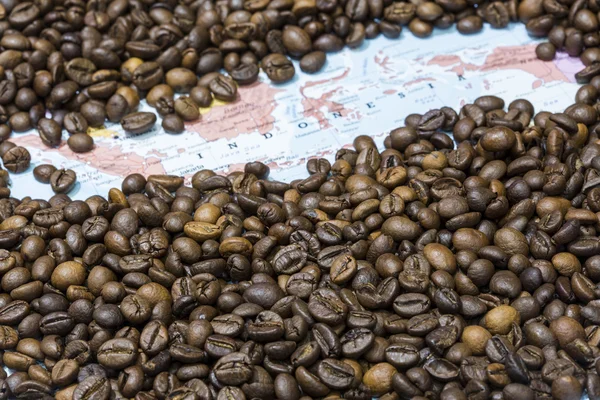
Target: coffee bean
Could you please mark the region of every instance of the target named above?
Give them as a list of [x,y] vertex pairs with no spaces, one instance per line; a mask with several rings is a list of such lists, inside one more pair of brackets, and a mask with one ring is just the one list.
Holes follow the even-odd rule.
[[556,53],[556,49],[554,45],[551,43],[540,43],[536,48],[536,54],[539,59],[543,61],[550,61],[554,59]]
[[283,30],[282,38],[283,44],[289,54],[293,57],[301,57],[311,51],[311,46],[312,42],[310,36],[302,29],[298,27],[291,25],[287,25]]
[[166,84],[173,88],[174,91],[178,93],[189,93],[192,88],[196,86],[197,82],[197,78],[195,73],[185,68],[174,68],[166,73],[165,80]]
[[87,59],[83,58],[74,58],[66,64],[64,72],[67,77],[78,84],[82,86],[89,86],[92,82],[92,74],[96,71],[96,67],[93,62]]
[[162,81],[164,76],[162,67],[156,62],[149,61],[143,63],[137,67],[134,71],[132,78],[133,81],[137,87],[143,90],[147,90],[158,84]]
[[183,96],[175,100],[174,107],[174,111],[179,117],[185,121],[193,121],[198,119],[200,115],[198,105],[189,97]]
[[190,92],[190,97],[197,103],[199,107],[203,107],[204,108],[209,107],[212,102],[212,95],[210,90],[207,87],[197,86],[192,88]]
[[457,23],[457,28],[460,33],[465,34],[471,34],[479,32],[483,26],[483,22],[480,17],[475,15],[471,15],[459,20]]
[[92,137],[87,134],[83,133],[76,133],[71,135],[67,141],[68,146],[73,152],[78,153],[83,153],[88,152],[92,150],[94,146],[94,142]]
[[48,183],[50,182],[50,178],[53,172],[56,171],[56,167],[53,166],[49,164],[40,164],[34,168],[33,172],[35,179],[42,183]]
[[274,53],[261,60],[261,66],[263,70],[272,81],[276,83],[283,83],[292,79],[295,73],[295,69],[291,61],[281,54]]
[[222,75],[218,75],[218,76],[211,80],[208,87],[213,95],[216,99],[229,102],[234,100],[237,95],[237,87],[235,83],[232,79]]
[[52,370],[52,381],[55,385],[60,386],[66,386],[74,382],[77,378],[79,371],[79,366],[77,362],[73,360],[59,360],[56,364]]
[[[417,37],[423,38],[427,37],[431,35],[433,31],[433,26],[427,22],[423,21],[418,18],[414,18],[409,25],[409,30]],[[465,32],[460,32],[463,33]]]
[[81,400],[86,399],[105,399],[109,397],[111,392],[111,388],[109,380],[107,377],[99,376],[90,376],[84,380],[79,383],[75,388],[73,392],[73,399]]
[[86,133],[88,128],[88,124],[85,118],[80,113],[76,112],[71,112],[66,114],[63,120],[64,127],[70,134],[81,133]]
[[115,123],[120,122],[124,116],[128,114],[130,106],[126,99],[123,95],[116,93],[109,98],[106,104],[106,115],[108,120]]
[[77,181],[77,177],[75,172],[71,170],[60,169],[52,173],[50,177],[50,182],[52,189],[55,193],[66,193],[70,192],[75,185]]
[[341,38],[333,34],[325,33],[318,37],[313,43],[313,49],[318,51],[322,51],[327,53],[330,52],[335,52],[339,51],[343,48],[344,44]]
[[109,368],[118,369],[124,368],[135,362],[137,355],[137,345],[129,339],[119,338],[117,339],[113,339],[106,342],[99,348],[97,357],[100,364]]
[[300,67],[303,72],[310,73],[315,73],[321,70],[325,64],[326,58],[326,54],[321,51],[315,51],[307,54],[302,57],[300,61]]
[[396,369],[391,365],[387,363],[378,363],[365,372],[363,379],[363,384],[368,388],[371,393],[379,395],[389,392],[392,387],[392,381],[393,375],[396,373]]
[[104,103],[97,100],[90,100],[81,105],[80,111],[82,115],[86,120],[90,126],[94,127],[98,127],[102,126],[105,120],[106,116],[106,111]]
[[162,123],[162,127],[166,132],[171,133],[180,133],[184,131],[185,127],[183,119],[174,114],[170,114],[163,117]]
[[148,112],[138,112],[126,115],[121,121],[121,125],[126,132],[133,134],[138,134],[145,133],[151,129],[152,129],[156,122],[157,118],[155,114]]
[[259,69],[258,65],[253,62],[251,63],[243,63],[231,70],[230,73],[232,78],[241,85],[247,85],[253,83],[258,79]]
[[50,147],[54,147],[59,146],[61,142],[62,130],[59,124],[52,119],[42,118],[38,123],[38,131],[41,139],[44,144]]
[[29,152],[26,148],[20,146],[16,146],[6,151],[2,156],[2,161],[6,169],[11,172],[15,173],[19,173],[23,172],[28,169],[31,161],[31,156]]

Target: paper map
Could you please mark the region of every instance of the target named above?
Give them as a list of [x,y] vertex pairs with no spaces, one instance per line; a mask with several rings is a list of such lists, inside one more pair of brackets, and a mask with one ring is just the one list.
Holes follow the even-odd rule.
[[[14,134],[10,140],[30,150],[32,158],[31,168],[22,174],[11,174],[13,197],[47,198],[53,194],[50,186],[36,182],[30,171],[38,164],[50,163],[60,168],[71,168],[78,174],[78,184],[70,194],[73,199],[84,199],[94,194],[107,195],[109,188],[120,187],[121,179],[130,173],[180,175],[189,178],[200,169],[212,169],[224,173],[242,169],[245,162],[259,160],[271,166],[271,178],[288,181],[306,175],[305,164],[308,158],[316,156],[332,159],[337,149],[351,145],[353,138],[360,134],[372,135],[380,146],[390,130],[402,125],[406,115],[444,106],[458,108],[482,95],[493,94],[508,100],[526,96],[539,110],[558,111],[573,103],[574,95],[579,86],[574,83],[573,74],[583,67],[579,59],[559,53],[553,62],[542,62],[536,58],[534,50],[538,41],[529,37],[522,24],[515,24],[507,29],[495,30],[488,26],[478,35],[462,36],[454,29],[438,31],[429,39],[417,39],[406,28],[398,40],[382,38],[365,42],[361,48],[328,55],[324,71],[314,75],[303,74],[296,63],[297,74],[291,82],[281,85],[271,84],[263,73],[254,85],[239,88],[239,98],[233,103],[214,102],[210,108],[201,110],[201,120],[187,124],[185,133],[174,135],[165,133],[158,122],[152,131],[137,136],[124,134],[119,124],[108,124],[102,129],[89,130],[95,141],[95,148],[91,153],[75,154],[66,145],[67,133],[60,148],[47,148],[40,140],[36,131]],[[152,111],[145,103],[139,110]]]

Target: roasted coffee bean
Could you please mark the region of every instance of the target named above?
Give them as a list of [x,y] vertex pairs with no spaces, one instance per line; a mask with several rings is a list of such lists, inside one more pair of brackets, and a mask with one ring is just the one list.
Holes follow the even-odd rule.
[[272,53],[261,60],[261,66],[263,70],[272,81],[276,83],[282,83],[290,81],[294,77],[295,69],[291,61],[282,54]]
[[173,114],[169,114],[164,116],[162,122],[162,127],[166,132],[171,133],[180,133],[184,131],[185,127],[183,119],[177,115]]
[[88,128],[88,124],[85,118],[78,112],[71,112],[66,114],[63,120],[63,124],[65,129],[71,134],[80,133],[86,133]]
[[231,77],[237,82],[242,85],[247,85],[255,82],[258,78],[259,72],[259,66],[255,63],[243,63],[238,66],[230,71]]
[[5,152],[2,156],[2,161],[5,168],[9,171],[15,173],[20,173],[26,171],[29,167],[31,160],[31,156],[29,152],[26,148],[20,146],[16,146],[11,148]]
[[551,43],[540,43],[536,48],[536,55],[540,60],[545,61],[550,61],[554,59],[556,53],[556,49],[554,45]]
[[143,90],[147,90],[160,83],[163,79],[164,75],[162,67],[157,62],[149,61],[143,63],[136,68],[133,73],[132,78],[134,84],[139,88]]
[[59,124],[52,120],[53,119],[41,118],[37,126],[40,138],[44,144],[50,147],[54,147],[59,146],[61,142],[62,130]]
[[98,362],[103,366],[114,369],[122,369],[132,364],[136,360],[137,354],[137,344],[130,340],[123,338],[113,339],[105,342],[98,350],[97,356],[98,358]]
[[136,134],[140,134],[148,132],[149,130],[153,128],[156,122],[157,118],[154,113],[146,112],[138,112],[126,115],[121,121],[121,125],[127,133]]
[[77,177],[75,172],[71,170],[60,169],[52,173],[50,177],[50,182],[52,189],[55,193],[67,193],[71,191],[75,185],[77,181]]
[[174,101],[174,111],[179,117],[185,121],[193,121],[198,119],[200,115],[198,105],[189,97],[183,96]]
[[109,379],[102,376],[94,375],[88,377],[79,383],[75,388],[73,392],[73,399],[81,400],[84,399],[105,399],[109,397],[111,392],[111,387]]
[[184,68],[174,68],[166,73],[165,80],[166,84],[173,88],[174,91],[180,93],[188,93],[197,83],[197,79],[196,74],[188,69]]
[[207,87],[199,86],[195,86],[197,87],[192,88],[190,92],[190,97],[197,103],[199,107],[205,107],[203,108],[209,107],[213,100],[211,92]]
[[98,127],[102,126],[105,120],[106,116],[105,104],[97,100],[89,100],[80,106],[80,111],[83,116],[87,121],[90,126],[94,127]]
[[326,54],[322,51],[315,51],[307,54],[302,57],[300,61],[300,67],[303,72],[309,73],[313,74],[321,70],[325,64],[326,60]]
[[78,153],[83,153],[91,151],[94,147],[94,143],[93,139],[90,135],[83,133],[76,133],[71,135],[67,141],[68,146],[73,152]]
[[208,87],[213,95],[216,99],[229,102],[235,100],[237,93],[237,87],[235,83],[232,79],[222,75],[218,75],[218,76],[211,80]]
[[117,93],[111,96],[108,100],[106,106],[106,111],[107,119],[111,122],[117,123],[121,121],[123,117],[129,113],[129,105],[126,98],[122,95]]

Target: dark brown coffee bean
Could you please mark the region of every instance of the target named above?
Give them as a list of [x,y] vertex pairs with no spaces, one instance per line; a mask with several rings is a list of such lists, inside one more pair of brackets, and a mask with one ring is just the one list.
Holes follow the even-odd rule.
[[129,113],[129,105],[125,97],[118,93],[111,96],[108,100],[106,105],[106,109],[107,119],[112,122],[116,123],[121,121],[123,117]]
[[37,126],[40,138],[44,144],[50,147],[54,147],[59,146],[61,142],[62,130],[59,124],[52,120],[53,119],[41,118]]
[[556,49],[554,45],[551,43],[540,43],[536,48],[536,54],[538,58],[544,61],[550,61],[554,59],[556,53]]
[[156,122],[157,118],[154,113],[146,112],[134,112],[136,113],[129,114],[122,118],[121,125],[127,133],[136,134],[140,134],[145,133],[152,129]]
[[90,100],[81,106],[80,111],[83,116],[91,127],[98,127],[103,125],[106,117],[105,105],[101,102],[97,100]]
[[96,375],[94,376],[90,376],[85,379],[78,384],[75,389],[73,393],[73,399],[81,400],[86,399],[105,399],[110,396],[111,390],[109,379],[106,377]]
[[71,170],[60,169],[55,171],[50,177],[50,182],[52,189],[55,193],[67,193],[72,190],[75,185],[77,181],[77,177],[75,172]]
[[109,368],[118,369],[125,368],[135,362],[137,355],[137,345],[128,339],[113,339],[106,342],[99,348],[97,357],[100,364]]
[[14,132],[24,132],[32,128],[33,126],[30,115],[25,112],[17,112],[10,116],[8,123]]
[[94,142],[92,137],[87,134],[83,133],[76,133],[71,135],[67,141],[68,146],[73,152],[78,153],[83,153],[88,152],[92,150],[94,146]]
[[88,128],[88,124],[85,118],[80,113],[76,112],[71,112],[66,114],[63,121],[64,127],[70,134],[81,133],[86,133]]
[[200,107],[204,108],[209,107],[212,102],[212,95],[210,91],[207,87],[197,86],[192,88],[190,92],[190,96],[198,105]]
[[180,93],[188,93],[197,83],[197,79],[196,74],[189,70],[185,68],[174,68],[166,73],[165,80],[166,84],[172,87],[175,92]]
[[478,16],[472,15],[459,20],[457,23],[457,28],[460,33],[465,34],[471,34],[479,32],[483,28],[483,23],[482,19]]
[[312,43],[311,39],[307,32],[300,28],[292,25],[287,25],[283,30],[282,38],[283,44],[289,54],[293,57],[299,58],[311,51]]
[[237,87],[235,83],[232,79],[222,75],[220,75],[211,80],[208,87],[216,99],[229,102],[234,100],[237,95]]
[[315,73],[321,70],[325,64],[326,58],[326,54],[321,51],[315,51],[307,54],[302,57],[300,61],[300,67],[303,72],[310,73]]
[[295,73],[295,69],[291,61],[289,60],[282,54],[273,53],[261,60],[261,66],[263,70],[272,81],[276,83],[283,83],[292,79]]
[[169,133],[180,133],[185,130],[185,126],[182,117],[181,119],[178,115],[172,114],[164,116],[162,122],[162,126],[165,131]]
[[136,68],[132,76],[133,82],[137,87],[143,90],[147,90],[158,84],[162,82],[164,75],[162,68],[157,62],[149,61],[145,62]]
[[9,171],[15,173],[19,173],[23,172],[28,169],[31,161],[31,156],[28,150],[21,146],[17,146],[12,148],[5,152],[2,156],[2,161],[5,168]]
[[200,115],[198,106],[191,97],[183,96],[174,101],[174,110],[177,115],[185,121],[193,121],[198,119]]
[[230,71],[231,77],[237,82],[242,85],[247,85],[253,83],[258,79],[259,69],[258,65],[253,62],[251,63],[243,63],[238,66]]

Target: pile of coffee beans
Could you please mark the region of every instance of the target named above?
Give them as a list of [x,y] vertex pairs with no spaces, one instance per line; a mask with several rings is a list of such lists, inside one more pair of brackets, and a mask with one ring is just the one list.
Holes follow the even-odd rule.
[[[600,137],[600,119],[596,107],[599,77],[578,91],[576,102],[561,113],[537,112],[525,98],[508,104],[496,96],[481,97],[457,111],[446,107],[408,116],[385,140],[382,152],[368,136],[357,136],[352,147],[338,150],[333,163],[320,157],[307,161],[308,178],[287,183],[268,179],[270,168],[261,162],[248,163],[242,171],[223,176],[207,169],[195,173],[189,186],[181,176],[131,174],[107,195],[74,201],[65,193],[75,180],[74,174],[45,164],[35,168],[36,179],[51,184],[57,194],[48,200],[0,198],[0,348],[2,364],[12,373],[0,369],[0,398],[77,400],[90,399],[182,400],[277,399],[397,399],[484,400],[579,399],[585,390],[591,399],[600,399]],[[131,132],[148,123],[144,113],[124,119]]]
[[549,41],[539,44],[536,49],[536,54],[539,59],[546,61],[553,60],[557,51],[563,51],[572,57],[579,57],[586,67],[575,75],[579,83],[587,83],[592,78],[600,74],[600,50],[599,19],[600,5],[593,1],[573,1],[539,0],[523,0],[518,7],[518,12],[520,20],[525,23],[528,33],[534,37],[547,37]]
[[[0,0],[0,140],[7,140],[12,133],[37,128],[42,141],[49,147],[61,146],[63,129],[70,135],[67,145],[74,152],[87,152],[95,147],[87,129],[100,127],[107,121],[120,124],[128,134],[147,133],[156,123],[155,113],[138,112],[139,100],[145,98],[162,118],[162,128],[171,134],[184,131],[184,122],[200,119],[199,107],[208,107],[214,99],[233,102],[237,95],[237,86],[255,83],[261,68],[274,83],[288,82],[295,76],[295,66],[290,59],[298,59],[301,71],[315,73],[324,67],[327,53],[360,46],[364,41],[381,35],[398,39],[404,26],[419,38],[431,35],[434,28],[446,29],[455,24],[462,34],[479,33],[485,21],[495,28],[506,28],[511,21],[526,23],[529,34],[537,37],[548,36],[551,41],[537,47],[537,55],[544,60],[552,60],[557,50],[566,50],[570,56],[581,56],[586,68],[576,76],[579,81],[586,82],[600,73],[600,39],[597,13],[600,9],[595,1],[519,0],[498,1],[462,0],[422,0],[409,2],[388,0],[107,0]],[[29,156],[20,148],[7,153],[8,171],[20,173]]]

